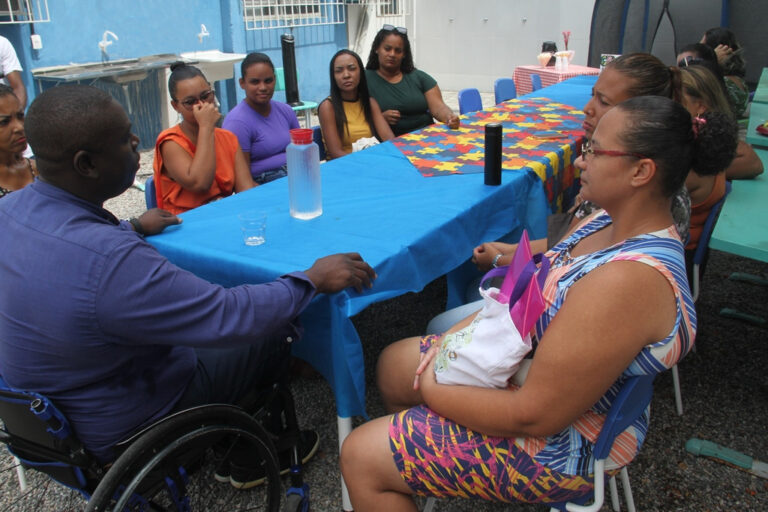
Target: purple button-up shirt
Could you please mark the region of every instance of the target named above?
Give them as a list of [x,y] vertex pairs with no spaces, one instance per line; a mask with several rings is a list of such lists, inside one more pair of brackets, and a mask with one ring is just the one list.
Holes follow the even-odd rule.
[[168,413],[179,398],[195,372],[196,358],[193,347],[227,347],[300,337],[297,316],[311,300],[316,290],[304,273],[293,273],[270,283],[226,288],[208,282],[171,264],[124,222],[119,222],[110,212],[40,180],[0,200],[0,375],[14,388],[39,392],[51,399],[69,419],[77,436],[93,454],[102,459],[108,458],[112,445],[138,428]]

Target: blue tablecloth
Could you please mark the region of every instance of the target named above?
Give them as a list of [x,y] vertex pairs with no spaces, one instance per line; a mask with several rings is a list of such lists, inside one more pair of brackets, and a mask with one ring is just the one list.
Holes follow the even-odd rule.
[[[147,239],[170,261],[210,281],[227,286],[270,281],[283,274],[309,268],[318,257],[340,252],[358,251],[379,275],[372,289],[359,294],[353,290],[316,297],[301,317],[307,335],[294,345],[294,354],[310,362],[330,383],[336,395],[338,416],[365,415],[365,385],[362,346],[350,318],[372,303],[422,289],[426,284],[463,264],[476,244],[527,228],[533,238],[545,237],[548,206],[540,178],[528,171],[504,171],[501,187],[484,186],[482,173],[424,179],[392,144],[385,143],[321,165],[324,215],[305,222],[289,217],[287,179],[278,180],[183,214],[184,224]],[[236,214],[250,208],[268,212],[266,243],[256,247],[244,246]],[[571,96],[570,103],[581,107],[587,99]],[[551,99],[566,103],[563,95]]]

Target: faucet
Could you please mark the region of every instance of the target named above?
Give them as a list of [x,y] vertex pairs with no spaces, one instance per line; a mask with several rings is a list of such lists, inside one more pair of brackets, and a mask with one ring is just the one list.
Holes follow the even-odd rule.
[[109,30],[105,30],[102,37],[102,40],[97,43],[101,51],[102,58],[102,62],[110,60],[106,50],[108,46],[114,42],[108,39],[110,35],[115,41],[119,40],[118,36],[113,32]]
[[201,31],[197,35],[198,38],[200,43],[202,43],[204,37],[210,36],[210,34],[207,29],[205,25],[206,24],[201,24],[200,29],[201,27]]

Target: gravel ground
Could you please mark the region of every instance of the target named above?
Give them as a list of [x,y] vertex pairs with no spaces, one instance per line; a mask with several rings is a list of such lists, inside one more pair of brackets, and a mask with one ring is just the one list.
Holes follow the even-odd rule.
[[[768,365],[766,324],[756,325],[720,316],[718,312],[725,306],[768,318],[768,287],[728,280],[733,270],[766,276],[768,265],[712,250],[701,297],[698,303],[699,323],[696,350],[679,365],[685,413],[681,418],[675,412],[671,373],[667,372],[657,379],[648,438],[639,456],[628,469],[637,508],[643,511],[768,511],[768,481],[710,459],[693,457],[684,450],[684,442],[693,436],[708,439],[762,460],[768,460],[768,386],[765,369]],[[409,294],[371,306],[354,318],[365,351],[369,414],[373,417],[383,414],[372,371],[378,354],[389,342],[423,332],[429,319],[443,310],[445,302],[445,280],[440,278],[417,294]],[[339,483],[335,406],[331,389],[321,377],[298,377],[293,382],[301,425],[317,429],[321,435],[321,446],[317,456],[306,466],[306,479],[311,487],[311,508],[316,511],[339,510],[341,506]],[[20,496],[10,456],[0,455],[0,510],[80,510],[83,506],[81,500],[59,486],[28,472],[34,483],[54,491],[50,501],[38,501],[45,494],[43,488],[37,488],[15,505]],[[544,510],[542,506],[506,505],[460,500],[442,500],[436,508],[440,511]],[[144,210],[143,193],[133,188],[105,205],[120,218],[135,216]],[[151,153],[144,153],[138,179],[142,181],[151,174]],[[356,425],[364,420],[356,417]]]

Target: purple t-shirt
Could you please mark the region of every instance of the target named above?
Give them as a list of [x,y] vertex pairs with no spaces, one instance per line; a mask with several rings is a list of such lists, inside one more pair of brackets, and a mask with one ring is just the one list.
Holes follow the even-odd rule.
[[226,116],[222,127],[234,133],[238,139],[242,150],[250,153],[250,173],[255,177],[266,171],[278,169],[286,164],[285,148],[290,142],[290,129],[299,128],[299,122],[292,108],[287,104],[275,101],[270,101],[271,109],[269,116],[265,117],[258,113],[243,100],[233,109]]

